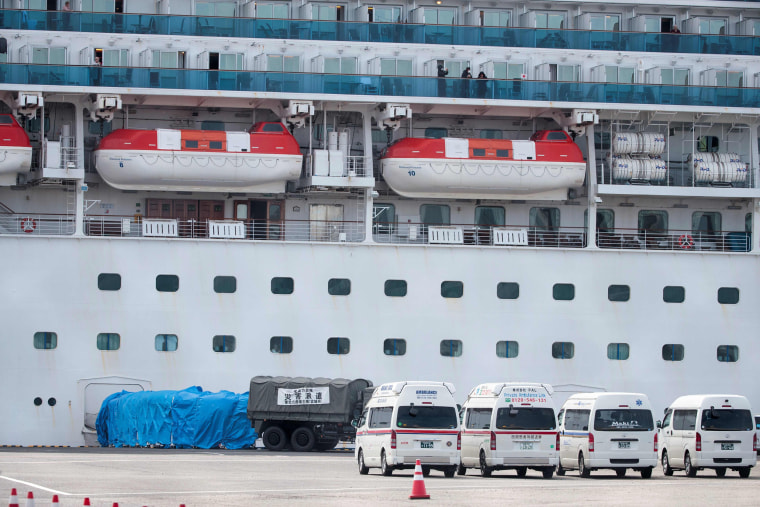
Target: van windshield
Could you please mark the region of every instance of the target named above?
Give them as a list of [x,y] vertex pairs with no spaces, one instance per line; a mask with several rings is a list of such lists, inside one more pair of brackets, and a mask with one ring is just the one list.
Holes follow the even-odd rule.
[[640,409],[612,409],[608,410],[597,410],[594,422],[594,429],[598,431],[650,431],[654,429],[653,418],[650,410]]
[[750,410],[726,409],[705,409],[702,413],[701,429],[708,431],[749,431],[753,429],[752,416]]
[[397,414],[397,428],[420,428],[455,429],[457,426],[457,415],[455,407],[437,406],[399,406]]
[[556,420],[554,410],[550,408],[520,407],[504,407],[497,410],[496,429],[517,430],[552,430],[556,428]]

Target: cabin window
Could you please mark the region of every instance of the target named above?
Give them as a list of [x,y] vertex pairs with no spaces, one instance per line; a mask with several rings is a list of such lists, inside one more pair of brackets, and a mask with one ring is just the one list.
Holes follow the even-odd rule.
[[554,342],[552,345],[552,357],[558,359],[572,359],[574,356],[574,342]]
[[334,337],[328,339],[327,344],[327,351],[329,354],[340,355],[347,355],[350,351],[350,339],[343,337]]
[[668,361],[682,361],[684,358],[684,346],[681,344],[665,344],[662,348],[662,356],[663,360]]
[[573,300],[575,296],[575,291],[574,284],[559,283],[553,285],[553,299],[561,301],[566,301]]
[[210,141],[209,144],[209,149],[216,150],[221,150],[223,149],[223,145],[222,141]]
[[529,216],[529,224],[531,228],[536,231],[555,231],[558,229],[560,222],[560,210],[557,208],[552,208],[534,207],[530,209]]
[[618,31],[620,28],[620,15],[612,14],[593,13],[589,15],[589,29],[596,31]]
[[263,125],[262,132],[283,132],[284,130],[282,124],[278,123],[267,123]]
[[536,12],[535,17],[535,28],[564,29],[565,21],[565,13],[560,13],[548,11],[543,12]]
[[34,335],[33,344],[35,349],[46,350],[51,350],[57,348],[57,333],[53,332],[36,332]]
[[638,215],[638,222],[639,236],[645,240],[648,238],[655,240],[661,239],[668,231],[668,215],[667,211],[661,210],[641,210]]
[[328,291],[329,295],[338,296],[345,296],[350,294],[351,290],[351,283],[350,279],[333,278],[328,281]]
[[230,353],[235,351],[236,345],[236,337],[229,335],[217,335],[213,337],[212,343],[212,347],[214,352],[225,353]]
[[482,227],[505,226],[505,211],[503,207],[497,206],[477,206],[475,210],[475,225]]
[[120,335],[116,333],[99,333],[97,336],[96,343],[97,349],[103,351],[109,351],[118,350],[120,347]]
[[171,334],[157,334],[155,337],[155,350],[158,351],[172,352],[178,350],[178,339],[177,335]]
[[121,286],[121,278],[120,274],[112,273],[102,273],[98,275],[98,289],[105,291],[116,291],[120,290]]
[[179,279],[177,275],[158,275],[156,278],[156,290],[160,292],[177,292],[179,287]]
[[395,223],[395,207],[393,204],[381,203],[375,203],[373,206],[373,234],[390,234],[393,232]]
[[[745,228],[745,232],[750,233],[752,230],[752,213],[747,213],[745,216],[744,226]],[[760,138],[759,140],[759,150],[760,148]]]
[[384,286],[384,292],[386,296],[393,297],[405,297],[407,293],[407,282],[404,280],[386,280]]
[[300,58],[296,55],[291,55],[271,54],[267,56],[267,71],[272,72],[278,72],[295,73],[300,71]]
[[683,303],[685,299],[685,288],[681,286],[667,286],[663,288],[663,301],[667,303]]
[[223,121],[211,120],[205,120],[201,122],[201,130],[216,131],[225,131],[225,124]]
[[739,300],[739,289],[731,287],[723,287],[718,289],[718,302],[721,304],[738,304]]
[[514,282],[501,282],[497,284],[497,297],[500,299],[519,299],[519,284]]
[[462,350],[463,346],[461,340],[442,340],[440,343],[440,355],[447,357],[460,357],[462,354]]
[[358,74],[358,65],[356,57],[342,57],[338,58],[324,58],[324,73],[329,74],[336,74],[353,75]]
[[499,158],[509,158],[509,150],[507,149],[497,149],[496,152],[496,156]]
[[413,69],[412,60],[408,59],[384,58],[380,58],[380,76],[413,76]]
[[292,337],[284,336],[277,336],[270,339],[270,350],[272,353],[287,354],[292,353],[293,347],[293,341]]
[[496,139],[500,140],[503,139],[503,131],[496,129],[481,129],[480,134],[480,139]]
[[425,129],[425,138],[432,138],[437,139],[444,138],[448,136],[448,130],[445,128],[433,127],[429,127]]
[[450,209],[448,205],[430,204],[424,204],[420,206],[420,212],[421,222],[426,225],[450,225]]
[[496,344],[496,353],[497,357],[502,358],[516,358],[519,353],[519,345],[517,341],[498,341]]
[[[605,81],[608,83],[633,84],[635,80],[636,69],[633,67],[624,67],[608,65],[604,67]],[[607,133],[608,137],[609,133]]]
[[697,152],[719,152],[719,140],[717,136],[700,136],[697,140]]
[[609,343],[607,349],[607,355],[608,359],[615,360],[629,360],[630,347],[628,343]]
[[567,140],[567,136],[568,135],[563,132],[557,131],[552,131],[552,132],[547,133],[546,140],[551,141],[563,141]]
[[720,234],[722,230],[721,219],[721,214],[718,212],[698,212],[700,211],[692,213],[692,234],[698,237],[696,238],[701,240],[703,236],[708,236],[702,239],[715,239],[714,234]]
[[198,147],[198,141],[196,140],[185,140],[185,148],[190,149],[197,149]]
[[461,298],[463,295],[463,282],[459,281],[445,281],[441,283],[441,296],[445,298]]
[[213,284],[215,293],[236,293],[236,277],[232,276],[215,276]]
[[717,348],[717,360],[721,362],[737,362],[739,358],[739,347],[734,345],[719,345]]
[[274,294],[292,294],[294,290],[294,280],[289,277],[276,277],[271,279],[271,292]]
[[614,302],[625,302],[629,301],[630,297],[630,286],[626,285],[610,285],[608,288],[608,300]]
[[254,3],[257,18],[268,19],[289,19],[289,3],[283,2],[272,2],[270,3]]
[[486,150],[481,148],[474,148],[472,151],[472,155],[475,157],[485,157],[486,155]]
[[384,353],[385,355],[400,356],[406,354],[406,340],[393,338],[394,339],[385,339],[383,347]]
[[212,16],[227,17],[235,17],[235,2],[218,2],[202,1],[198,0],[195,5],[195,15],[206,17]]

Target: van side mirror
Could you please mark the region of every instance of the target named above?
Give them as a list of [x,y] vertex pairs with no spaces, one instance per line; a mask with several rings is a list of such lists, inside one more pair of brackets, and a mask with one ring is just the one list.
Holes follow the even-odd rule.
[[657,429],[661,429],[662,427],[662,423],[659,419],[658,421],[657,419],[656,424]]
[[351,424],[352,427],[357,428],[358,428],[359,424],[359,419],[353,419],[350,424]]
[[583,426],[582,431],[588,431],[588,426]]

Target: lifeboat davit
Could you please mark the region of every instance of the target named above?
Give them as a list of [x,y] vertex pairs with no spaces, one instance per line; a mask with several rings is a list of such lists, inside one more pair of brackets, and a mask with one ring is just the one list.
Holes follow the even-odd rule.
[[381,160],[381,170],[386,183],[399,195],[415,198],[437,198],[500,199],[537,197],[557,199],[566,198],[568,189],[583,186],[586,164],[579,148],[565,131],[538,131],[528,141],[480,139],[444,138],[440,139],[404,138],[389,146]]
[[94,153],[96,170],[108,184],[118,189],[135,190],[282,192],[288,180],[297,180],[301,174],[302,156],[298,143],[284,125],[278,122],[259,122],[247,132],[233,132],[165,129],[143,130],[119,129],[105,136]]
[[0,114],[0,184],[5,185],[16,185],[16,174],[26,172],[30,170],[32,157],[32,149],[28,135],[25,131],[11,114]]

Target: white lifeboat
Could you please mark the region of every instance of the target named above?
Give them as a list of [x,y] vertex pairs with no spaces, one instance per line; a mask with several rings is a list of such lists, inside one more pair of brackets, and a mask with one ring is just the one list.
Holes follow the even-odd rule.
[[139,190],[267,192],[283,192],[287,181],[299,179],[303,159],[298,143],[280,122],[261,122],[254,125],[249,132],[233,132],[159,129],[151,130],[117,130],[103,138],[94,153],[95,165],[99,173],[108,184],[118,189]]
[[534,134],[529,141],[449,138],[437,139],[404,138],[389,146],[381,161],[382,174],[388,185],[399,195],[414,198],[436,198],[501,199],[533,197],[555,199],[566,199],[568,189],[582,186],[585,178],[586,164],[579,148],[565,131],[539,131]]
[[11,114],[0,114],[0,184],[5,185],[14,185],[16,182],[16,174],[29,171],[31,167],[32,153],[32,149],[28,135]]

